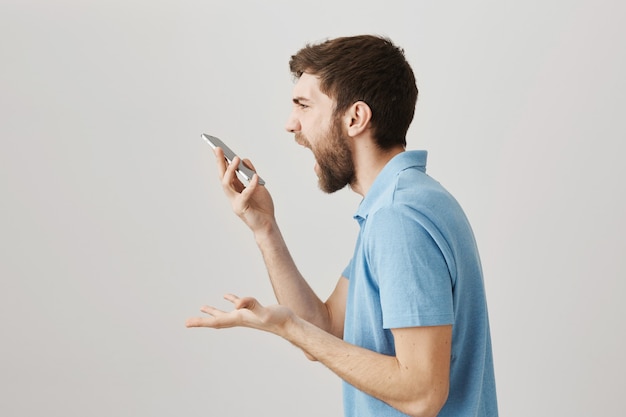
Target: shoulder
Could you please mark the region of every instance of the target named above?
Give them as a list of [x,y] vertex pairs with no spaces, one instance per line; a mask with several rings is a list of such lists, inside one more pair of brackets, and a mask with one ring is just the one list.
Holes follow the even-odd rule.
[[384,227],[399,223],[406,226],[408,222],[415,223],[429,229],[431,224],[435,224],[444,221],[446,217],[459,215],[462,211],[458,203],[450,193],[437,181],[419,169],[408,168],[399,172],[387,185],[385,190],[381,195],[377,203],[369,213],[368,222],[370,226]]

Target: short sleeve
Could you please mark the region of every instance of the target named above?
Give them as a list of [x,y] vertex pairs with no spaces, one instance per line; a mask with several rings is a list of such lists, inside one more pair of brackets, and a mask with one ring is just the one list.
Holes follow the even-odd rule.
[[428,230],[431,225],[421,220],[422,216],[413,209],[402,205],[392,205],[371,213],[367,220],[367,234],[365,250],[372,276],[379,288],[384,327],[388,329],[395,328],[452,324],[454,320],[451,278],[444,255]]
[[348,279],[350,279],[352,275],[353,261],[353,259],[351,259],[349,263],[345,268],[342,273],[342,276]]

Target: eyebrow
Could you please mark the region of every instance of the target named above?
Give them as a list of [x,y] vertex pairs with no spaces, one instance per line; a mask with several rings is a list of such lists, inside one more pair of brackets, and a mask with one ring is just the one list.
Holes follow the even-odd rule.
[[304,102],[309,103],[311,103],[311,100],[304,97],[298,96],[299,97],[295,97],[292,99],[293,103],[298,104],[300,104]]

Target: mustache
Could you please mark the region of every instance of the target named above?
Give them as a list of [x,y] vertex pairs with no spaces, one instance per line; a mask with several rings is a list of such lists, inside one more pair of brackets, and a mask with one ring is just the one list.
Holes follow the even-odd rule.
[[295,141],[300,145],[308,148],[311,149],[311,145],[310,143],[302,133],[298,132],[296,133],[295,134]]

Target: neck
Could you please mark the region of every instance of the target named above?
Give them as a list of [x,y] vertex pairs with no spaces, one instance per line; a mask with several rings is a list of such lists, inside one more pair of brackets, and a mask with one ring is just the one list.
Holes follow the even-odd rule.
[[363,197],[367,194],[373,183],[380,172],[391,159],[398,154],[405,151],[404,147],[400,146],[395,147],[388,150],[380,150],[373,142],[369,142],[353,149],[353,153],[355,168],[355,181],[350,186],[352,190]]

